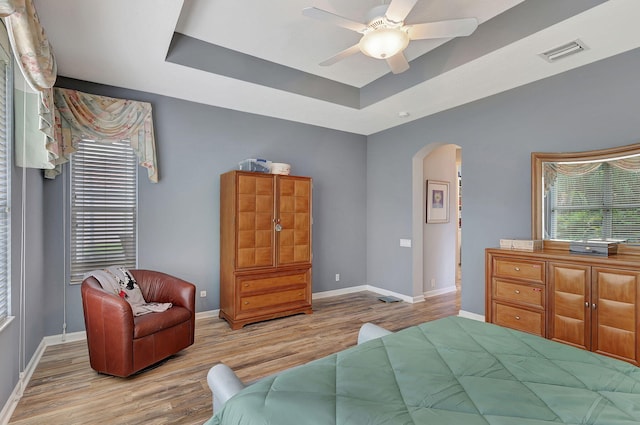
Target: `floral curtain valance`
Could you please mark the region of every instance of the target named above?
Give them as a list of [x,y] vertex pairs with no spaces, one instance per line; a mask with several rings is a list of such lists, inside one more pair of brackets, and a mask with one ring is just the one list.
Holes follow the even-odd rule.
[[546,162],[543,164],[544,180],[544,185],[545,191],[548,191],[555,182],[558,174],[562,174],[568,176],[578,176],[587,174],[597,170],[605,161],[612,166],[628,171],[635,172],[640,172],[640,155],[636,155],[624,158],[620,158],[599,162],[573,163],[566,163]]
[[11,44],[19,66],[27,81],[34,90],[41,91],[52,88],[55,82],[57,70],[52,48],[45,33],[44,29],[41,25],[34,6],[31,0],[0,0],[0,16],[4,17]]
[[107,143],[114,141],[127,140],[136,153],[140,165],[147,168],[150,181],[157,183],[158,176],[152,116],[152,108],[150,103],[99,96],[67,89],[54,88],[55,119],[56,131],[55,138],[57,142],[55,149],[58,157],[55,169],[45,171],[45,176],[52,179],[61,172],[60,165],[68,161],[69,156],[75,151],[75,146],[79,140],[86,139]]
[[57,75],[57,69],[52,47],[39,20],[32,0],[0,0],[0,15],[4,20],[13,52],[21,71],[30,87],[38,93],[39,99],[38,111],[39,117],[39,128],[44,134],[47,140],[45,144],[51,159],[55,159],[53,135],[53,115],[52,111],[53,99],[53,93],[52,88],[55,83]]

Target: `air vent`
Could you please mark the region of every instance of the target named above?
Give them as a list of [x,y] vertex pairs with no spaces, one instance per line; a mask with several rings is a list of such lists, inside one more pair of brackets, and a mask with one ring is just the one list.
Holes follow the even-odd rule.
[[539,55],[549,62],[556,62],[556,61],[566,57],[583,51],[589,48],[580,40],[576,40],[571,42],[547,51]]

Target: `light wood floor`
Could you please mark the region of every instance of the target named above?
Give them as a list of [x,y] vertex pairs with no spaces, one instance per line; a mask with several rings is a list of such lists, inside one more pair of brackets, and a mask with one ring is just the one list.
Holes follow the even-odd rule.
[[459,313],[459,293],[442,295],[417,304],[379,302],[375,293],[361,292],[313,301],[313,315],[300,315],[249,325],[240,330],[232,331],[225,322],[217,318],[201,318],[196,321],[195,344],[156,366],[127,379],[117,378],[98,374],[90,368],[85,341],[81,341],[48,347],[34,373],[9,423],[13,425],[74,424],[201,424],[212,415],[211,393],[206,383],[208,368],[222,361],[232,368],[244,382],[249,382],[287,368],[307,362],[355,345],[359,328],[363,322],[371,322],[395,331],[412,325]]

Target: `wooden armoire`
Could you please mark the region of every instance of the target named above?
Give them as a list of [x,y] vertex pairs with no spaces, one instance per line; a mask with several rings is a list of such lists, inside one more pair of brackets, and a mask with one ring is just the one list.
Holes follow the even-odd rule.
[[311,296],[312,244],[312,179],[307,177],[268,174],[239,171],[231,171],[221,175],[220,186],[220,311],[219,316],[227,321],[234,330],[250,323],[301,313],[312,314]]

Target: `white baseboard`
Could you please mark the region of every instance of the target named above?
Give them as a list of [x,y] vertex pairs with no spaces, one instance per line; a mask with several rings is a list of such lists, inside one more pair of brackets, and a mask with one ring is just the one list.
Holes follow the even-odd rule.
[[195,317],[196,319],[205,318],[217,318],[219,314],[220,309],[215,309],[217,310],[212,310],[200,312],[196,312]]
[[409,303],[416,303],[424,301],[424,296],[420,295],[421,296],[411,297],[406,295],[369,285],[362,285],[335,290],[313,293],[313,299],[318,299],[364,291],[369,291],[385,296],[393,296]]
[[456,292],[459,289],[454,285],[446,287],[432,290],[424,292],[424,298],[428,298],[440,295]]
[[462,310],[460,310],[458,316],[471,319],[474,320],[485,322],[485,316],[474,313],[469,312]]
[[86,340],[86,331],[80,331],[76,332],[64,334],[60,334],[51,336],[47,336],[42,339],[45,345],[45,348],[49,346],[58,345],[77,341]]
[[23,394],[24,389],[26,388],[47,346],[44,338],[43,338],[31,358],[24,371],[20,375],[17,383],[7,402],[0,413],[0,424],[5,425],[8,423]]
[[365,285],[357,286],[328,291],[320,292],[316,292],[312,294],[312,299],[319,299],[336,296],[348,294],[357,292],[366,291],[368,287]]

